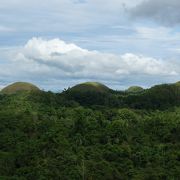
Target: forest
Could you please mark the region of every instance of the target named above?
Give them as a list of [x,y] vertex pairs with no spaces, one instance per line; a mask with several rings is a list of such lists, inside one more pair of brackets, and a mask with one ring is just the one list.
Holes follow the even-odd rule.
[[178,180],[180,176],[180,83],[157,85],[148,89],[142,89],[135,91],[116,91],[95,84],[96,88],[89,87],[91,84],[66,89],[62,92],[57,93],[38,90],[18,91],[14,93],[5,92],[0,93],[0,180],[106,180]]

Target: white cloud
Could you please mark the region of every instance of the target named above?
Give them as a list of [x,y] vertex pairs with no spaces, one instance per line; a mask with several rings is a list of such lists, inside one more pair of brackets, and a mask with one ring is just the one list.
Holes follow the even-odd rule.
[[[178,74],[170,63],[162,60],[149,57],[146,57],[142,55],[137,55],[129,53],[122,55],[118,55],[107,53],[103,53],[96,51],[91,51],[81,48],[74,44],[69,44],[59,39],[47,40],[40,38],[33,38],[27,42],[27,43],[18,54],[16,58],[16,61],[29,64],[34,65],[35,68],[31,68],[35,71],[43,70],[40,67],[49,67],[45,69],[49,71],[52,69],[52,73],[58,74],[60,76],[65,76],[86,78],[90,77],[99,78],[103,78],[118,79],[118,76],[133,75],[137,74],[150,75],[171,75]],[[54,72],[54,68],[57,69],[58,73]]]
[[11,49],[4,51],[4,63],[0,64],[1,71],[0,72],[1,79],[8,82],[19,81],[28,81],[33,82],[38,85],[38,84],[46,89],[62,89],[66,87],[71,86],[74,84],[86,81],[98,81],[103,82],[112,87],[122,87],[126,87],[133,84],[145,85],[146,86],[159,83],[171,81],[177,81],[180,74],[180,64],[177,62],[158,59],[137,54],[129,53],[121,54],[103,53],[99,51],[91,51],[80,47],[74,44],[65,42],[59,39],[46,40],[41,38],[31,38],[24,46]]
[[24,54],[27,56],[31,56],[35,58],[37,58],[37,57],[45,59],[50,58],[54,56],[61,55],[74,52],[77,51],[83,52],[87,52],[87,51],[82,49],[74,44],[67,44],[63,41],[59,39],[55,39],[47,41],[40,38],[32,38],[32,39],[28,41],[24,48]]

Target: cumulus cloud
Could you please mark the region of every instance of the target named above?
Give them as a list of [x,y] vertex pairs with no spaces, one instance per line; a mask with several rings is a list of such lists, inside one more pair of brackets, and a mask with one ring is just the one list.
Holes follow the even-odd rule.
[[[129,53],[122,55],[118,55],[107,53],[103,53],[96,51],[90,51],[86,49],[81,48],[74,44],[69,44],[59,39],[45,40],[41,38],[33,38],[29,40],[22,50],[17,54],[16,61],[19,61],[33,65],[35,65],[41,69],[41,65],[49,70],[52,68],[52,73],[55,73],[53,68],[57,68],[57,71],[62,72],[58,75],[68,75],[66,76],[85,78],[92,77],[97,78],[101,77],[118,79],[118,76],[122,76],[139,74],[150,75],[172,75],[179,74],[174,69],[169,62],[165,62],[162,60],[149,57],[146,57],[142,55],[137,55]],[[35,71],[39,69],[37,68]]]
[[130,9],[130,11],[131,17],[135,18],[148,19],[158,22],[159,22],[167,26],[180,24],[180,10],[179,12],[180,6],[180,1],[178,0],[145,0],[143,1],[134,7]]
[[[94,51],[79,47],[75,44],[69,43],[59,39],[52,39],[48,40],[40,38],[32,38],[22,47],[15,48],[4,51],[4,58],[7,57],[4,63],[0,64],[1,69],[0,74],[2,80],[7,82],[20,81],[30,81],[44,88],[53,90],[62,89],[66,87],[74,85],[74,84],[86,81],[99,81],[104,83],[113,88],[114,87],[118,89],[121,87],[125,88],[126,87],[133,84],[146,85],[150,85],[162,82],[167,82],[168,79],[176,82],[180,74],[180,64],[174,61],[170,61],[150,57],[138,54],[129,53],[121,54],[105,53],[98,51]],[[0,83],[4,85],[6,83]]]

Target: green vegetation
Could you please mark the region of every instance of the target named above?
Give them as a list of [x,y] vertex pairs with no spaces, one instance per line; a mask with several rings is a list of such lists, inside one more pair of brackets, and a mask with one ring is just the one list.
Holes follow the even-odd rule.
[[87,92],[87,91],[90,92],[88,91],[99,92],[109,92],[110,90],[108,87],[100,83],[96,82],[88,82],[80,84],[79,84],[69,89],[70,91]]
[[132,86],[128,88],[127,91],[127,92],[131,93],[135,93],[142,92],[144,89],[142,87],[136,86]]
[[179,80],[176,84],[175,82],[176,85],[180,86],[180,82]]
[[180,176],[180,87],[175,84],[157,85],[140,93],[131,93],[119,91],[83,91],[74,91],[68,90],[61,93],[56,93],[40,91],[21,91],[17,93],[9,94],[0,94],[0,179],[5,180],[60,180],[122,180],[127,180],[131,179],[140,180],[178,180]]
[[12,94],[22,91],[37,91],[40,89],[34,85],[30,83],[22,82],[17,82],[15,83],[14,83],[8,86],[3,89],[2,89],[1,93],[6,94]]

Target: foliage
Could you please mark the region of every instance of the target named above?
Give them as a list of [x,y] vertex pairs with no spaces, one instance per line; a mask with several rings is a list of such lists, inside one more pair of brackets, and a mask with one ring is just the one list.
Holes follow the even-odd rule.
[[138,94],[132,94],[117,92],[104,93],[100,92],[81,92],[77,93],[66,91],[58,94],[40,91],[36,92],[21,92],[10,95],[0,95],[0,179],[5,180],[26,180],[38,179],[42,180],[51,179],[56,180],[60,179],[67,180],[71,179],[98,180],[124,180],[135,179],[139,180],[158,179],[179,179],[180,175],[180,113],[179,90],[178,86],[172,85],[160,85],[145,91]]

